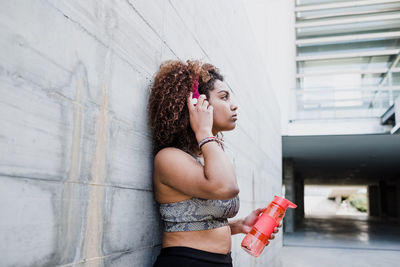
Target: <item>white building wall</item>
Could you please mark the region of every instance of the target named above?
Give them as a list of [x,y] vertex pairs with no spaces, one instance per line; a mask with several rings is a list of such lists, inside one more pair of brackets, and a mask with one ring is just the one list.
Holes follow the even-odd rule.
[[295,42],[296,38],[295,27],[295,1],[291,0],[248,0],[246,3],[246,8],[258,45],[266,67],[266,74],[269,82],[268,86],[272,88],[276,96],[276,100],[279,104],[281,116],[281,135],[288,135],[288,124],[289,120],[293,119],[295,110],[295,101],[293,91],[296,86],[296,63],[295,59],[296,55],[296,49]]
[[[282,160],[281,140],[280,93],[273,88],[278,88],[271,62],[264,63],[245,8],[247,1],[181,1],[175,0],[129,1],[35,1],[5,0],[0,3],[0,208],[0,266],[151,266],[159,252],[161,241],[161,225],[156,203],[153,198],[151,179],[152,171],[151,138],[147,125],[146,107],[151,81],[161,62],[167,59],[201,59],[212,63],[219,67],[233,93],[233,99],[239,106],[239,117],[237,130],[226,134],[227,152],[234,163],[239,180],[241,205],[239,216],[245,216],[253,209],[264,206],[281,192]],[[253,258],[240,249],[241,235],[234,236],[232,251],[235,266],[281,266],[282,233],[280,233],[258,259]],[[267,52],[280,46],[274,42],[281,42],[280,32],[275,31],[268,34],[274,43]],[[279,13],[266,12],[277,19],[284,13],[282,8]]]

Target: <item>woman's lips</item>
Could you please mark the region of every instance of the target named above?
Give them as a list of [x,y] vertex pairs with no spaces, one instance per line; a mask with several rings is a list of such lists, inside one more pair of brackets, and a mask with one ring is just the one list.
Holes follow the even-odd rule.
[[233,120],[237,121],[235,120],[239,119],[237,117],[237,115],[234,115],[232,116]]

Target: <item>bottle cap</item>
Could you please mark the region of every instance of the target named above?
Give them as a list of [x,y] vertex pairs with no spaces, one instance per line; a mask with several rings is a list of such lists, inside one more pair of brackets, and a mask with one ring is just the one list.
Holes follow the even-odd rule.
[[282,197],[276,196],[274,196],[274,198],[272,202],[276,203],[277,204],[286,210],[288,207],[291,208],[297,208],[297,205]]

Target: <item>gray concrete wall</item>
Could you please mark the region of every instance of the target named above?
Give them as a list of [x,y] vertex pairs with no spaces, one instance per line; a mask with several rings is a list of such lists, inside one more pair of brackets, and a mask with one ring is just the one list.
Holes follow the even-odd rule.
[[[153,199],[151,179],[152,170],[151,139],[147,125],[146,105],[152,78],[160,63],[167,59],[200,59],[213,63],[221,69],[233,94],[233,99],[239,106],[238,128],[233,132],[226,133],[227,152],[234,163],[239,180],[241,204],[239,216],[245,216],[253,209],[266,205],[277,194],[281,192],[281,158],[280,113],[276,98],[267,78],[263,62],[259,55],[242,1],[169,1],[163,0],[149,1],[123,0],[105,1],[36,1],[4,0],[0,3],[0,260],[0,266],[151,266],[160,249],[161,227],[157,206]],[[243,235],[234,236],[232,249],[235,266],[281,266],[282,234],[275,239],[258,259],[254,259],[239,248]]]

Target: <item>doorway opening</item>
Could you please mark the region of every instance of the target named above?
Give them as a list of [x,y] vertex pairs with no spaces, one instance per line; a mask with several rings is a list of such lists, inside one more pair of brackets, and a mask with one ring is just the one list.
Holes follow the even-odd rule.
[[304,214],[305,218],[316,217],[355,217],[361,219],[367,219],[369,214],[368,209],[368,190],[366,185],[304,185]]

